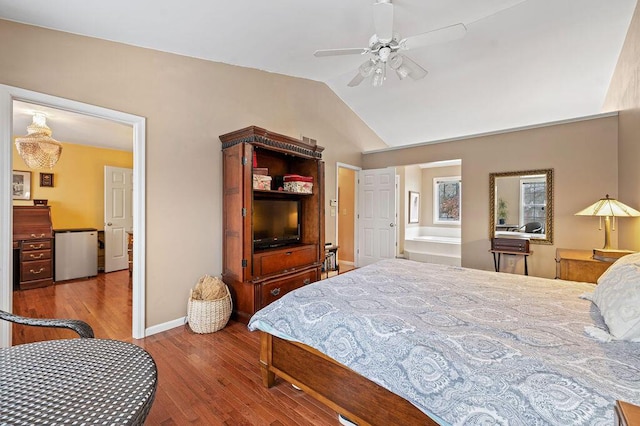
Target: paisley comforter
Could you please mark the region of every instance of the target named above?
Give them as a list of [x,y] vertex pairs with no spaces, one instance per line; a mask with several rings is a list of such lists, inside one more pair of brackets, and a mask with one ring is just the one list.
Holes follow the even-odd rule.
[[616,341],[607,343],[595,341],[583,332],[586,325],[606,328],[597,308],[579,295],[594,289],[592,284],[554,280],[394,259],[383,261],[309,285],[288,294],[255,314],[248,325],[251,330],[260,329],[285,339],[301,342],[316,349],[409,401],[440,423],[455,425],[612,425],[614,400],[621,399],[640,405],[640,344]]

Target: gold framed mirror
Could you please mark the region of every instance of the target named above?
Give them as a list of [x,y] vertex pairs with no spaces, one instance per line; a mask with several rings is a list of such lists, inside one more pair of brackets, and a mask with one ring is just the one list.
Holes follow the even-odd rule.
[[553,244],[553,169],[533,170],[496,173],[490,173],[490,215],[489,234],[491,238],[503,236],[528,238],[533,244]]

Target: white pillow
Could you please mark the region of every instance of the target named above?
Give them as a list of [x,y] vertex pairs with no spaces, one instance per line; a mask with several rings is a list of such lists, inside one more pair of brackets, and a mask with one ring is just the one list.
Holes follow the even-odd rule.
[[599,279],[592,300],[598,307],[609,329],[609,333],[618,340],[640,341],[640,257],[635,254],[625,256],[614,263]]
[[606,277],[610,271],[614,270],[621,265],[630,264],[640,264],[640,252],[629,254],[624,256],[615,261],[597,280],[598,284],[604,279],[606,279]]

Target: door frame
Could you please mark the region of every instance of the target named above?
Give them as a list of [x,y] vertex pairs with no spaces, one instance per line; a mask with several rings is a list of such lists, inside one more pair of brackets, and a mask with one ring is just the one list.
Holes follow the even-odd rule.
[[[359,187],[358,172],[363,169],[358,166],[351,165],[346,163],[336,162],[336,169],[335,180],[336,184],[335,195],[335,199],[338,200],[339,188],[339,169],[342,168],[353,170],[355,171],[355,183],[354,188],[355,188],[354,211],[354,236],[353,234],[354,250],[353,256],[354,262],[354,266],[358,266],[357,262],[358,260],[357,254],[358,242],[358,195]],[[339,213],[340,205],[338,205],[335,217],[335,236],[336,246],[338,243],[338,231]]]
[[[13,101],[17,100],[79,113],[131,125],[133,129],[134,191],[133,198],[133,224],[136,234],[133,251],[133,261],[136,266],[133,271],[132,284],[133,289],[132,300],[132,336],[136,339],[145,337],[145,320],[146,268],[145,264],[146,218],[145,192],[146,184],[145,178],[146,154],[146,118],[46,94],[0,84],[0,309],[12,313],[13,300],[12,261],[12,200],[10,186],[12,175],[12,137]],[[11,346],[11,324],[3,320],[0,324],[0,347]]]

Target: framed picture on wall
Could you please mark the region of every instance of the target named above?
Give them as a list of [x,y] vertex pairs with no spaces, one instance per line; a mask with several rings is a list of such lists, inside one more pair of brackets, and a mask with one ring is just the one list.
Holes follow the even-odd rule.
[[40,173],[40,187],[53,187],[53,173]]
[[25,171],[13,170],[12,179],[12,195],[14,200],[27,200],[31,199],[31,172]]
[[408,210],[409,214],[408,219],[408,223],[419,223],[420,198],[419,192],[409,191],[409,198],[408,202],[409,202]]

